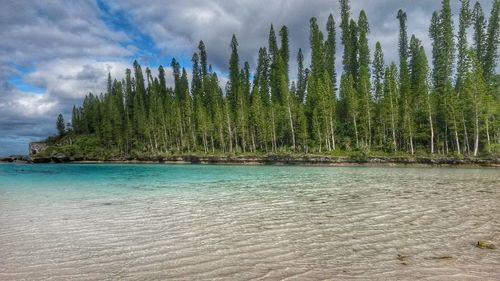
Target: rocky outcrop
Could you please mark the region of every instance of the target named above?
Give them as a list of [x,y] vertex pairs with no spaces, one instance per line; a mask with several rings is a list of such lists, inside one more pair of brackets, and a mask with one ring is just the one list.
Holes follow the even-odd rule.
[[[224,164],[252,164],[285,165],[376,165],[380,164],[391,165],[401,164],[414,165],[458,165],[481,166],[500,166],[500,159],[496,158],[464,158],[460,159],[451,157],[432,158],[428,157],[358,157],[336,156],[323,156],[303,155],[305,156],[281,155],[249,156],[210,156],[188,155],[180,156],[143,156],[135,158],[115,158],[104,161],[115,162],[142,162],[163,163]],[[103,161],[102,159],[95,159],[95,161]],[[85,159],[91,161],[93,159]]]
[[72,159],[66,155],[61,153],[56,154],[51,157],[52,162],[57,163],[66,163],[71,161]]
[[32,156],[39,154],[47,150],[48,146],[46,143],[42,142],[32,142],[30,143],[29,144],[29,155]]
[[10,155],[12,156],[4,157],[0,157],[0,162],[28,162],[28,156],[22,155]]
[[324,165],[328,166],[387,165],[411,165],[452,166],[477,166],[500,167],[500,158],[496,157],[484,158],[473,158],[465,157],[461,158],[447,157],[440,157],[386,156],[332,156],[310,155],[274,155],[236,156],[183,155],[178,155],[166,156],[154,155],[132,156],[105,158],[90,158],[82,156],[76,157],[59,153],[57,154],[43,157],[35,155],[29,157],[29,162],[36,163],[95,162],[134,163],[177,163],[210,164],[255,164],[278,165]]

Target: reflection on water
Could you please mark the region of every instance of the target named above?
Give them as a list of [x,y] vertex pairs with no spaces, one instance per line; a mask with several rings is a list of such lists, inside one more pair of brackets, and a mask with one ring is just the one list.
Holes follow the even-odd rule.
[[[340,280],[406,280],[425,279],[452,280],[500,280],[500,169],[307,167],[184,165],[28,165],[1,164],[0,169],[0,280],[45,279],[117,280],[214,279],[239,280],[253,279]],[[488,240],[497,245],[496,249],[479,249],[473,245],[479,240]]]

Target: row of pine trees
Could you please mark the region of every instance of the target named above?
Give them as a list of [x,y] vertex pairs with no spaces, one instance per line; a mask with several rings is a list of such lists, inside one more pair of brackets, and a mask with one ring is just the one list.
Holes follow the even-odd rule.
[[[471,8],[468,0],[461,0],[458,31],[455,35],[449,0],[442,0],[441,10],[433,13],[429,31],[432,42],[432,58],[430,64],[419,37],[407,35],[407,15],[400,9],[394,20],[399,23],[399,65],[386,63],[380,43],[376,41],[372,55],[369,46],[370,27],[365,12],[361,11],[357,20],[351,17],[349,0],[340,0],[340,36],[343,49],[342,60],[343,70],[338,80],[335,68],[336,52],[336,24],[332,14],[328,17],[325,33],[321,31],[316,18],[310,18],[311,65],[305,68],[303,52],[299,49],[296,57],[298,66],[296,79],[289,78],[289,32],[286,26],[280,28],[277,35],[271,24],[268,46],[259,49],[256,67],[252,75],[249,62],[240,63],[237,40],[234,34],[230,43],[229,80],[223,91],[220,86],[218,77],[209,64],[205,46],[202,40],[192,58],[192,71],[190,83],[186,71],[174,58],[171,63],[175,84],[172,88],[166,85],[165,70],[161,65],[155,78],[149,68],[144,71],[135,60],[132,69],[127,69],[123,80],[117,81],[108,76],[107,92],[100,95],[87,94],[82,106],[73,108],[72,125],[74,135],[93,135],[104,148],[118,150],[123,155],[134,153],[178,153],[201,152],[208,153],[269,152],[327,153],[333,150],[351,150],[356,149],[412,153],[450,153],[474,155],[491,150],[500,143],[500,87],[500,76],[495,70],[499,49],[499,20],[500,0],[493,0],[491,14],[487,21],[478,1]],[[468,42],[467,32],[472,32],[473,42]]]

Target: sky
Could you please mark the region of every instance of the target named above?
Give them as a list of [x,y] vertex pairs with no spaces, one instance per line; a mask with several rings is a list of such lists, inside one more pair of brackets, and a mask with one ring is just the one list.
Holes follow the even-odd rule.
[[[0,87],[0,155],[27,154],[28,143],[56,134],[55,121],[59,112],[70,122],[72,106],[80,105],[85,95],[91,92],[97,94],[105,90],[108,73],[119,80],[124,76],[126,68],[131,68],[133,60],[137,60],[142,66],[156,70],[160,64],[166,67],[167,84],[172,85],[173,80],[169,66],[173,56],[189,71],[191,57],[201,39],[207,48],[209,62],[218,73],[223,84],[227,74],[231,35],[235,34],[239,43],[240,62],[248,61],[254,70],[259,47],[267,45],[268,32],[272,23],[277,31],[283,24],[289,28],[290,46],[290,75],[292,79],[296,76],[296,53],[301,47],[309,65],[309,18],[316,17],[323,32],[329,13],[335,17],[337,35],[337,71],[341,72],[340,15],[338,0],[180,0],[82,0],[68,1],[42,0],[38,1],[20,0],[0,0]],[[357,20],[360,10],[365,9],[370,27],[369,42],[372,52],[377,41],[381,43],[386,63],[397,62],[398,26],[396,16],[398,9],[403,9],[407,14],[408,35],[415,34],[422,42],[429,56],[431,49],[428,30],[432,12],[440,9],[440,0],[381,0],[373,1],[351,0],[351,16]],[[456,30],[459,11],[459,0],[451,0]],[[488,19],[492,0],[481,0],[481,4]]]

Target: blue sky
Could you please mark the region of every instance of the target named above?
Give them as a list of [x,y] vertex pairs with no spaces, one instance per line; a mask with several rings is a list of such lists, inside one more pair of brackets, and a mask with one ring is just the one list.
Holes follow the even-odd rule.
[[[199,40],[203,40],[207,48],[209,61],[224,82],[230,50],[229,45],[233,32],[238,37],[241,62],[248,61],[254,67],[259,46],[266,46],[269,26],[273,23],[278,30],[281,25],[287,25],[290,33],[291,78],[296,76],[295,58],[299,47],[303,49],[306,59],[309,55],[308,41],[309,17],[317,17],[320,26],[324,26],[328,15],[332,13],[337,24],[337,37],[339,17],[338,1],[326,0],[229,1],[217,0],[144,0],[140,1],[130,0],[65,1],[47,0],[36,1],[20,0],[1,0],[0,21],[0,155],[26,154],[29,141],[38,140],[55,133],[55,118],[62,112],[69,122],[72,106],[80,104],[84,96],[90,92],[99,93],[104,90],[108,72],[119,80],[134,60],[138,60],[141,65],[156,70],[160,64],[165,67],[170,84],[172,80],[169,64],[173,56],[189,71],[191,55],[196,50]],[[408,13],[408,32],[420,38],[429,55],[431,48],[427,33],[431,12],[439,9],[440,1],[385,0],[371,1],[351,0],[351,14],[356,20],[361,8],[366,11],[370,25],[369,43],[373,49],[376,41],[380,41],[384,50],[386,63],[397,60],[397,40],[398,28],[396,13],[400,7]],[[487,18],[490,12],[491,1],[480,1]],[[337,70],[340,71],[341,47],[337,38]],[[459,0],[451,0],[453,13],[458,14]]]

